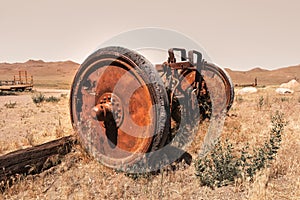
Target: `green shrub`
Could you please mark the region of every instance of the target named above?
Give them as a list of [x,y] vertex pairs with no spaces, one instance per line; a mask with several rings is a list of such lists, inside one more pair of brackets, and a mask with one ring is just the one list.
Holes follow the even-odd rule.
[[54,97],[55,96],[51,96],[45,99],[47,103],[48,102],[56,102],[60,101],[60,98]]
[[219,140],[216,144],[214,149],[207,155],[201,159],[196,162],[196,174],[199,178],[202,185],[205,185],[211,187],[218,187],[222,186],[227,185],[231,182],[233,182],[235,177],[239,174],[236,160],[232,153],[233,148],[227,139],[223,145]]
[[244,179],[247,177],[253,180],[254,175],[260,170],[266,167],[269,167],[271,161],[275,158],[280,147],[281,139],[281,135],[287,123],[284,119],[282,113],[276,112],[271,121],[272,127],[270,134],[269,140],[265,141],[264,146],[257,148],[253,148],[253,152],[250,152],[248,143],[244,148],[243,147],[240,153],[233,153],[234,151],[233,145],[227,140],[223,143],[219,140],[216,144],[213,150],[203,157],[197,160],[195,164],[196,175],[199,179],[202,185],[208,186],[212,188],[219,187],[234,183],[237,178]]
[[41,93],[39,93],[32,96],[33,103],[34,102],[36,104],[42,103],[45,99],[45,96]]
[[51,96],[47,98],[41,93],[39,93],[37,94],[32,96],[33,101],[36,105],[37,104],[44,102],[44,101],[49,102],[56,102],[60,101],[60,98],[59,98],[52,96]]

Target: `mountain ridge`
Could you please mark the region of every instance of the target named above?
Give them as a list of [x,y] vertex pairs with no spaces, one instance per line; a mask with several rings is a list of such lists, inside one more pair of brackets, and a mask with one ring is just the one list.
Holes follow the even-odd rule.
[[[18,71],[22,70],[26,70],[29,74],[33,76],[37,86],[53,86],[58,87],[62,84],[64,88],[69,88],[74,77],[80,65],[72,60],[60,61],[56,61],[46,62],[42,60],[35,60],[31,59],[27,61],[22,63],[17,62],[15,63],[9,63],[5,62],[0,64],[0,80],[11,80],[13,76],[18,74]],[[248,84],[254,83],[254,79],[257,77],[258,85],[279,85],[282,83],[287,82],[293,79],[300,81],[300,64],[298,65],[289,66],[276,69],[272,70],[264,69],[260,67],[256,67],[247,71],[243,71],[233,70],[229,68],[224,68],[230,76],[233,81],[235,85],[239,85]]]

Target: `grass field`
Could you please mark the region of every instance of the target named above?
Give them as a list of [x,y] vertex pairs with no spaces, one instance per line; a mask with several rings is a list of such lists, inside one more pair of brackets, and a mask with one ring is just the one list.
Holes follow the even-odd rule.
[[[140,176],[135,179],[122,173],[106,168],[87,155],[80,146],[76,146],[73,152],[69,154],[63,159],[61,164],[37,175],[24,177],[16,177],[15,183],[0,194],[0,199],[279,199],[300,199],[300,126],[299,122],[300,104],[300,93],[296,92],[291,95],[281,95],[275,94],[275,87],[260,88],[258,93],[235,97],[234,103],[227,116],[220,140],[228,139],[237,151],[248,143],[251,148],[261,147],[268,138],[271,128],[271,118],[278,111],[284,114],[284,118],[288,123],[283,132],[281,146],[275,159],[268,168],[262,170],[256,174],[253,181],[246,178],[242,180],[236,180],[233,184],[213,189],[206,186],[201,186],[199,179],[195,174],[194,162],[198,159],[197,155],[201,148],[202,141],[208,126],[208,120],[202,123],[197,137],[189,147],[187,152],[192,155],[193,161],[191,165],[181,162],[162,170],[158,174]],[[32,101],[31,94],[20,94],[12,99],[8,96],[0,96],[0,114],[1,118],[0,125],[1,135],[5,135],[0,141],[0,154],[44,142],[67,135],[73,134],[69,119],[68,98],[62,97],[59,102],[44,102],[37,106]],[[20,127],[16,132],[12,127]]]

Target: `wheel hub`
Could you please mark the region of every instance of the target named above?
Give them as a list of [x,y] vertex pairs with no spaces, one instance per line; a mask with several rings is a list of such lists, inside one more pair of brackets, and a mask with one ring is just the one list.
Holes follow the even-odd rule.
[[91,113],[94,119],[98,119],[96,120],[101,121],[107,122],[113,120],[115,121],[116,125],[117,129],[118,128],[122,125],[124,117],[124,112],[122,103],[120,99],[116,94],[112,93],[104,93],[98,100],[97,105],[93,107]]

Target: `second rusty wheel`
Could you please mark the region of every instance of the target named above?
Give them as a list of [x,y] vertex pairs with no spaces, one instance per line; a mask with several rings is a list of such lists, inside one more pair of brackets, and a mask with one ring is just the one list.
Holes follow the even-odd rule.
[[[212,111],[212,103],[217,113],[221,113],[223,110],[227,111],[231,108],[234,98],[234,89],[233,84],[229,76],[226,71],[214,64],[205,62],[201,71],[201,75],[203,79],[201,84],[203,91],[200,91],[200,95],[198,100],[202,118],[210,118]],[[181,80],[183,88],[190,87],[194,84],[195,79],[197,71],[188,69],[182,72],[182,80]]]
[[72,122],[82,144],[90,154],[105,165],[113,168],[122,169],[139,161],[145,153],[159,149],[165,142],[167,135],[165,132],[169,130],[168,120],[169,118],[169,104],[167,94],[158,74],[149,61],[139,54],[133,51],[119,47],[106,47],[95,52],[85,60],[85,61],[80,67],[74,79],[71,92],[71,114]]

